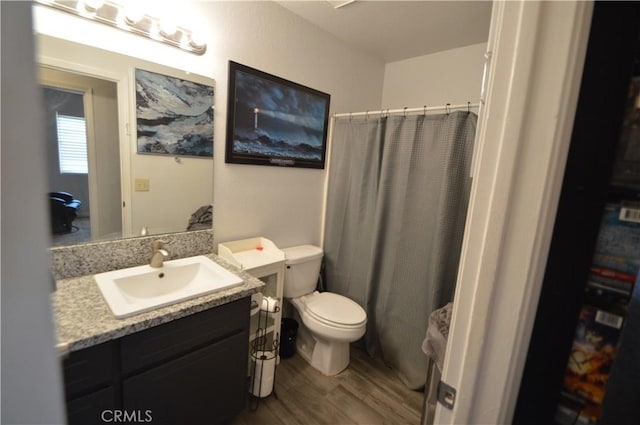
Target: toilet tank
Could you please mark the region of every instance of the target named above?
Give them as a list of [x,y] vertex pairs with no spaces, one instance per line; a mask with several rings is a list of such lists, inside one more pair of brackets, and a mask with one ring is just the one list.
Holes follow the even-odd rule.
[[311,245],[303,245],[281,249],[285,254],[285,272],[283,294],[285,298],[295,298],[313,292],[316,288],[320,270],[323,253],[321,248]]

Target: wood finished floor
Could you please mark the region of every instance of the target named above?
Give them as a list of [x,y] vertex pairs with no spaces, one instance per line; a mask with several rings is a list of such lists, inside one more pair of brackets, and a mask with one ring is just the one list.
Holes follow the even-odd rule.
[[423,400],[423,393],[411,390],[405,387],[394,372],[379,360],[371,358],[360,349],[352,348],[350,365],[348,369],[335,377],[327,377],[316,371],[298,355],[288,359],[282,359],[278,366],[275,386],[277,398],[272,395],[260,400],[258,409],[254,412],[247,408],[233,421],[231,425],[298,424],[304,425],[321,424],[333,425],[352,424],[387,424],[392,425],[407,424],[416,425],[420,424]]

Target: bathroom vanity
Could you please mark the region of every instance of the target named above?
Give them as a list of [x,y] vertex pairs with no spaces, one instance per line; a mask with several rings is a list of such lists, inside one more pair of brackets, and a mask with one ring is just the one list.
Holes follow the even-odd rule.
[[250,296],[263,288],[264,283],[211,254],[210,258],[243,278],[243,284],[232,288],[123,319],[116,319],[108,309],[91,275],[61,280],[53,298],[59,347],[64,356],[63,365],[68,420],[69,424],[83,424],[125,421],[132,422],[208,424],[228,422],[244,408],[247,394],[247,374]]
[[227,304],[73,353],[63,362],[69,424],[84,424],[106,422],[119,410],[140,418],[149,418],[155,423],[224,423],[232,418],[243,409],[247,392],[246,381],[246,360],[248,349],[249,298],[245,297]]

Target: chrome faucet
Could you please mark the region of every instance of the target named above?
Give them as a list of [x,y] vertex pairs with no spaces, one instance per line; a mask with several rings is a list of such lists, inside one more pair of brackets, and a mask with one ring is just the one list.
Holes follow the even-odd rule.
[[150,266],[155,268],[159,268],[163,266],[163,260],[169,256],[169,253],[162,247],[168,242],[161,240],[157,240],[153,242],[153,254],[150,261]]

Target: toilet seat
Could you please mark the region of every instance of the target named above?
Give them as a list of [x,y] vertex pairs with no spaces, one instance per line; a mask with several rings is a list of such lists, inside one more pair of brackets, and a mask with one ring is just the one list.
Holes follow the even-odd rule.
[[319,322],[328,326],[345,329],[354,329],[362,327],[366,322],[366,313],[359,304],[348,298],[338,294],[327,292],[320,293],[316,292],[304,298],[304,303],[306,312],[310,317]]

